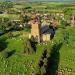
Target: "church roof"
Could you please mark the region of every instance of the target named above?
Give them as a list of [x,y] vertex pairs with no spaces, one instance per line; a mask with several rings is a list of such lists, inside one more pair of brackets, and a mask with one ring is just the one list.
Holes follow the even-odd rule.
[[42,34],[48,31],[46,30],[49,30],[49,27],[46,25],[41,27],[41,32]]
[[49,26],[45,25],[46,26],[42,26],[41,29],[41,33],[44,34],[55,34],[55,33],[54,29],[50,28]]

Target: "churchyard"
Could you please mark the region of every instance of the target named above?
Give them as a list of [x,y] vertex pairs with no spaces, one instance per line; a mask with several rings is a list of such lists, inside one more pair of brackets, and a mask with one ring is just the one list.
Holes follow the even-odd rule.
[[[0,37],[0,47],[2,44],[3,49],[4,50],[0,51],[0,62],[1,60],[0,65],[1,65],[0,70],[0,75],[17,75],[15,74],[22,75],[20,74],[25,75],[26,74],[27,75],[31,75],[29,74],[33,75],[32,72],[34,72],[35,69],[39,59],[42,53],[42,48],[44,47],[40,47],[38,44],[38,48],[39,48],[36,53],[29,55],[24,53],[24,46],[23,42],[25,41],[21,40],[24,38],[26,41],[28,33],[25,33],[24,31],[18,32],[20,31],[16,32],[11,32],[17,37],[8,38],[8,33],[7,33]],[[9,57],[6,58],[7,54],[8,51],[9,53]],[[25,35],[22,34],[24,33]],[[19,36],[16,36],[17,35]]]
[[[13,7],[11,6],[7,8],[3,9],[0,6],[1,11],[0,18],[0,75],[75,75],[75,22],[74,24],[75,19],[74,18],[72,23],[70,22],[74,16],[75,10],[75,4],[73,3],[57,3],[53,2],[51,3],[13,3],[14,6]],[[30,41],[29,39],[29,35],[31,32],[31,26],[27,24],[33,16],[33,15],[37,14],[40,13],[41,21],[46,20],[49,22],[49,21],[53,20],[54,17],[55,19],[55,20],[59,21],[59,25],[57,25],[57,29],[56,31],[53,39],[47,42],[37,43],[32,41],[34,40],[33,37]],[[63,21],[63,16],[61,19],[60,15],[64,16],[63,15],[63,13],[65,14],[64,17],[66,20],[67,21]],[[60,13],[59,16],[56,16],[56,13]],[[44,18],[45,17],[46,17],[48,16],[48,19]],[[43,23],[41,24],[45,24],[47,23]],[[47,16],[43,16],[46,15],[48,15]],[[1,2],[0,4],[1,6]],[[6,6],[8,6],[7,4]],[[5,11],[6,10],[8,11]]]
[[[42,55],[44,48],[50,48],[51,43],[47,44],[49,45],[43,44],[37,45],[37,48],[36,53],[31,54],[29,55],[30,54],[25,54],[24,51],[24,47],[23,42],[25,41],[21,40],[24,38],[26,40],[28,36],[28,35],[27,31],[26,33],[23,31],[18,31],[16,32],[12,32],[15,37],[9,38],[8,37],[8,33],[5,34],[0,37],[0,47],[2,44],[3,49],[4,50],[0,51],[0,62],[1,60],[0,65],[1,65],[0,70],[0,75],[17,75],[15,74],[22,75],[32,75],[36,72],[35,68],[36,69],[38,68],[36,67],[40,58]],[[56,72],[58,72],[58,75],[63,75],[61,74],[68,75],[74,75],[75,73],[75,66],[74,68],[75,60],[75,50],[74,52],[75,48],[75,38],[74,40],[75,33],[74,35],[75,31],[74,27],[70,28],[71,27],[67,27],[67,31],[69,32],[69,45],[67,46],[68,45],[63,42],[63,44],[60,49],[59,52],[59,54],[55,52],[56,53],[52,53],[55,55],[53,55],[54,57],[53,60],[56,60],[55,63],[54,63],[51,64],[56,66],[55,64],[57,61],[58,63],[58,69],[57,67]],[[54,40],[54,44],[56,42],[58,43],[62,41],[63,41],[63,29],[58,29],[55,36]],[[7,52],[11,53],[8,55],[10,56],[6,58],[7,54]],[[52,67],[51,65],[50,70]],[[55,57],[56,54],[57,57]],[[24,34],[26,35],[23,35]]]

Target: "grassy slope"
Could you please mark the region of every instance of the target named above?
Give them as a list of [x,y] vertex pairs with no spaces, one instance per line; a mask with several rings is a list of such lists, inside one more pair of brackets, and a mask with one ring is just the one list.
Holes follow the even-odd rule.
[[[67,30],[69,33],[70,36],[69,39],[70,37],[69,42],[70,45],[68,46],[65,44],[64,43],[60,50],[59,53],[60,51],[60,57],[58,58],[60,58],[59,62],[60,60],[59,64],[59,68],[63,69],[68,68],[68,69],[72,69],[72,71],[71,74],[68,74],[70,73],[67,74],[67,72],[65,72],[65,75],[70,75],[72,75],[72,73],[75,73],[75,45],[74,47],[75,43],[75,28],[74,27],[70,28],[72,27],[68,27]],[[56,33],[55,39],[58,41],[58,40],[62,40],[62,35],[63,29],[59,29]]]
[[[15,74],[22,75],[31,75],[32,71],[34,71],[37,65],[38,61],[39,60],[42,53],[43,48],[48,47],[50,46],[42,45],[37,45],[37,49],[38,48],[36,53],[31,55],[27,55],[23,53],[23,41],[19,39],[25,38],[25,40],[27,35],[28,37],[28,33],[26,33],[23,31],[20,32],[13,32],[13,33],[16,37],[15,36],[16,40],[15,39],[11,39],[7,38],[5,42],[7,42],[8,43],[6,49],[1,52],[0,53],[0,62],[1,60],[0,65],[1,65],[0,70],[0,75],[8,75],[8,73],[11,75],[17,75]],[[75,40],[75,33],[74,35],[75,31],[75,28],[68,27],[67,30],[68,31],[70,35],[70,39],[69,41],[71,46],[68,46],[64,44],[63,45],[60,50],[60,57],[59,68],[63,69],[67,67],[68,68],[72,68],[72,72],[74,72],[75,70],[74,63],[75,65],[75,58],[74,60],[75,56],[75,46],[74,48]],[[57,41],[60,40],[62,40],[62,32],[65,30],[61,29],[58,29],[57,31],[54,39]],[[3,57],[3,52],[4,54],[5,50],[12,51],[12,50],[16,50],[16,51],[13,55],[6,59]],[[6,36],[7,37],[7,34],[6,34],[0,37],[0,39],[1,39]],[[65,75],[67,75],[66,73]],[[18,35],[19,34],[21,35]],[[26,35],[23,35],[24,34]]]
[[[45,45],[44,46],[42,45],[43,46],[37,45],[38,50],[37,48],[37,52],[31,55],[27,55],[23,53],[23,41],[19,39],[25,38],[25,40],[27,35],[28,38],[28,33],[26,33],[23,31],[20,32],[13,32],[14,35],[18,35],[18,36],[17,36],[12,39],[7,38],[6,40],[7,41],[3,41],[8,43],[6,48],[1,52],[0,53],[0,62],[1,60],[0,65],[1,65],[0,70],[0,75],[9,75],[7,74],[14,75],[34,75],[32,74],[31,74],[35,69],[37,65],[38,61],[39,60],[42,53],[42,51]],[[13,54],[12,53],[12,57],[11,55],[10,57],[6,59],[2,56],[5,56],[3,55],[6,50],[9,51],[13,51],[13,50],[17,51]],[[0,39],[4,38],[6,36],[7,37],[7,34],[6,34],[2,36],[1,35]],[[17,34],[21,34],[19,35]],[[23,35],[24,33],[25,35]]]

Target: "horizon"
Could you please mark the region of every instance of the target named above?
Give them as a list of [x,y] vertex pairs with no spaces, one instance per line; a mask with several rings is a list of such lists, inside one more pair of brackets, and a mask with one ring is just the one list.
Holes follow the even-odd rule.
[[0,0],[0,2],[10,1],[13,2],[75,2],[75,0]]

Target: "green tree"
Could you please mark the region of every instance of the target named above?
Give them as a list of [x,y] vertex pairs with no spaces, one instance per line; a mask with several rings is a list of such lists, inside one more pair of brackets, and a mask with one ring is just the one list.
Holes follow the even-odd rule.
[[28,22],[32,19],[30,17],[26,15],[24,16],[25,15],[20,15],[20,19],[22,24],[25,23],[25,26],[28,27],[29,27]]
[[0,25],[0,29],[1,33],[5,33],[6,30],[5,23],[1,23]]
[[64,20],[61,20],[61,27],[65,28],[65,27],[67,24],[68,23]]
[[72,10],[70,8],[66,8],[63,10],[65,16],[66,15],[71,15],[72,14]]
[[2,2],[0,6],[0,8],[5,9],[12,8],[13,7],[13,3],[9,1],[4,1],[6,2]]

